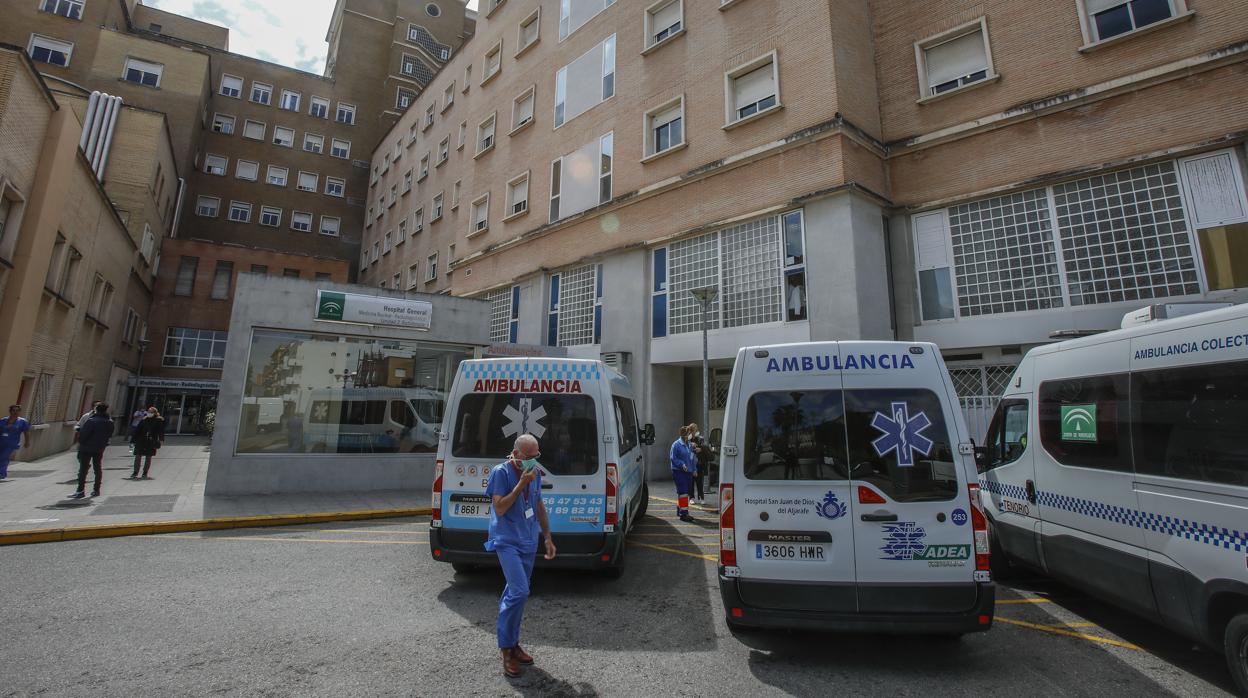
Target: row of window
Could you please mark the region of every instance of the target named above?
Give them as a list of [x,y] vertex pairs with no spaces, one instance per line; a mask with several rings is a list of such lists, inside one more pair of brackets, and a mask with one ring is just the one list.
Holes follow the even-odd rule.
[[[49,266],[45,278],[45,289],[66,303],[75,304],[80,300],[79,280],[84,255],[62,235],[58,233],[49,262]],[[117,289],[97,271],[93,276],[90,288],[86,295],[85,316],[105,329],[109,327]],[[127,307],[121,339],[124,344],[133,345],[145,332],[145,325],[136,311]]]
[[[249,202],[230,200],[226,219],[238,223],[251,223],[253,214],[253,205]],[[197,198],[196,215],[207,218],[217,218],[220,212],[221,198],[212,196],[202,195]],[[265,205],[260,205],[258,223],[263,226],[277,228],[281,227],[284,213],[282,208]],[[290,213],[289,228],[299,232],[312,232],[313,222],[316,217],[312,212],[294,210]],[[339,236],[341,228],[341,218],[332,216],[321,215],[319,233],[328,236]]]
[[[406,290],[414,290],[422,283],[431,283],[437,279],[439,254],[435,252],[427,256],[424,276],[420,275],[419,261],[408,265]],[[390,288],[398,290],[404,289],[402,272],[397,272],[389,279],[382,279],[378,284],[381,289]],[[363,256],[367,257],[368,253],[366,249]]]
[[[213,273],[209,296],[212,300],[227,300],[231,297],[235,267],[234,262],[226,260],[217,260]],[[180,259],[173,292],[175,296],[189,297],[193,295],[200,262],[199,257],[184,255]],[[250,264],[249,273],[267,275],[269,270],[267,265]],[[301,271],[296,268],[283,268],[283,276],[291,278],[301,278]],[[327,272],[315,272],[314,276],[315,280],[329,280],[332,276]]]
[[[266,141],[267,126],[266,122],[244,119],[241,136],[247,140]],[[232,115],[215,112],[211,126],[213,131],[225,135],[233,135],[236,131],[236,118]],[[294,128],[274,125],[272,143],[280,147],[293,148],[296,138],[296,132]],[[307,152],[321,154],[325,152],[326,139],[324,135],[305,131],[302,142],[302,149]],[[329,155],[342,159],[350,159],[351,140],[330,138]]]
[[[204,173],[225,177],[228,172],[229,161],[227,157],[213,154],[207,154],[204,161]],[[239,159],[235,164],[235,177],[247,181],[257,181],[261,164],[255,161]],[[287,187],[289,171],[287,167],[271,164],[267,166],[265,182],[270,185],[281,187]],[[319,174],[315,172],[297,171],[296,189],[313,193],[318,192]],[[325,180],[324,194],[341,198],[345,196],[345,179],[327,176]]]
[[[219,86],[219,95],[241,100],[244,87],[244,78],[228,74],[222,74]],[[272,104],[275,87],[271,84],[252,80],[248,100],[253,103],[268,106]],[[277,108],[287,111],[300,112],[303,96],[298,90],[281,89]],[[312,95],[309,100],[307,114],[315,118],[330,119],[331,99]],[[333,112],[334,121],[341,124],[354,125],[356,116],[356,105],[338,101]]]

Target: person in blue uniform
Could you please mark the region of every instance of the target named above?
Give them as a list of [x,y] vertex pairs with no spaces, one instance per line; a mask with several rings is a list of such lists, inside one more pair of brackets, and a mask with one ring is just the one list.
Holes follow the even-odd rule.
[[25,418],[21,417],[21,406],[16,404],[9,407],[7,417],[0,420],[0,480],[7,479],[8,466],[13,454],[23,447],[29,448],[29,436],[30,424]]
[[694,453],[689,444],[689,427],[681,426],[679,432],[679,436],[673,443],[669,451],[669,459],[678,498],[677,509],[678,518],[687,522],[693,521],[688,509],[692,480],[697,467]]
[[506,582],[500,601],[497,628],[498,645],[502,655],[503,671],[508,678],[518,678],[521,674],[520,665],[532,665],[535,661],[519,644],[520,629],[525,603],[529,595],[531,577],[540,538],[544,544],[544,559],[555,559],[556,549],[551,536],[547,514],[541,499],[541,474],[538,468],[540,452],[537,438],[527,433],[515,439],[512,452],[506,461],[494,467],[489,476],[486,492],[492,499],[488,537],[485,548],[497,554]]

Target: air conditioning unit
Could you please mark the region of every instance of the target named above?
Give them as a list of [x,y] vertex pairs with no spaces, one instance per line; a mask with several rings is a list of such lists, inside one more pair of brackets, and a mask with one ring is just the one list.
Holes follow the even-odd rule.
[[607,365],[617,370],[621,370],[629,364],[631,360],[631,352],[605,352],[601,354],[601,360]]

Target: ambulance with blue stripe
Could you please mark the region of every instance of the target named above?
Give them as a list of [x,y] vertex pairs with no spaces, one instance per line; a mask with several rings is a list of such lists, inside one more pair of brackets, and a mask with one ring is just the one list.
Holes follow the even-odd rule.
[[989,629],[996,595],[991,579],[986,519],[980,508],[971,444],[948,372],[935,345],[924,343],[842,341],[750,347],[738,352],[729,389],[721,454],[719,585],[729,627],[747,627],[957,635]]
[[1032,349],[1021,362],[998,405],[984,442],[976,453],[983,502],[988,513],[994,564],[1000,574],[1017,565],[1039,570],[1225,653],[1239,690],[1248,696],[1248,304],[1152,321],[1150,316],[1177,314],[1178,306],[1153,306],[1125,317],[1122,329]]
[[537,565],[597,569],[616,576],[623,570],[624,538],[630,527],[645,514],[648,499],[642,446],[653,443],[653,426],[639,427],[632,388],[624,376],[601,361],[546,358],[507,358],[463,361],[460,365],[449,395],[439,441],[432,497],[431,548],[434,560],[452,563],[457,571],[467,571],[478,565],[497,566],[496,556],[485,549],[491,502],[485,491],[490,471],[510,454],[516,436],[528,433],[539,439],[543,500],[558,554],[552,562],[538,556]]

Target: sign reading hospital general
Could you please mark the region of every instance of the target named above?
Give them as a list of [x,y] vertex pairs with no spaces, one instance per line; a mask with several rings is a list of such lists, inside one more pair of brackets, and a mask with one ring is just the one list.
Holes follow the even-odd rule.
[[315,319],[374,325],[381,325],[417,329],[427,329],[431,328],[432,304],[428,302],[318,290],[318,294]]

